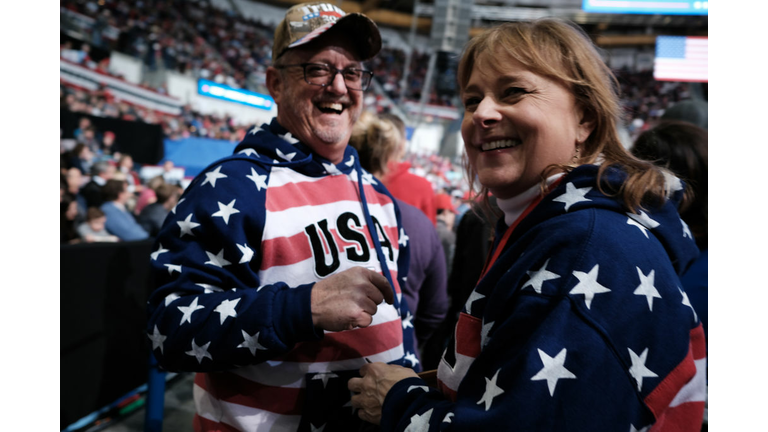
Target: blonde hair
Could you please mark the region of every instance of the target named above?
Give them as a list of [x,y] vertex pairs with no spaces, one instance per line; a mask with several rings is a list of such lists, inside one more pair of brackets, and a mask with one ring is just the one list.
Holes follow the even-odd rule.
[[[546,184],[546,177],[558,171],[569,172],[579,165],[596,163],[599,158],[603,160],[598,173],[598,187],[600,191],[609,195],[621,195],[627,209],[634,212],[645,203],[660,204],[666,196],[664,177],[661,170],[650,163],[632,156],[622,145],[618,132],[619,117],[621,112],[618,81],[601,57],[595,46],[584,32],[576,25],[560,19],[546,18],[527,22],[509,22],[490,29],[469,41],[458,65],[458,79],[461,91],[466,87],[478,58],[486,54],[491,67],[500,71],[504,70],[503,57],[497,54],[499,50],[535,73],[559,81],[572,91],[576,103],[584,110],[585,120],[594,122],[594,129],[585,142],[580,145],[578,158],[568,165],[550,165],[542,174],[542,191]],[[607,190],[601,179],[606,169],[617,164],[628,176],[618,190]],[[474,189],[476,174],[465,157],[465,168],[471,190]],[[487,205],[488,189],[481,185],[480,193]]]
[[380,117],[365,110],[354,125],[350,139],[350,143],[358,152],[362,167],[373,174],[380,177],[386,174],[388,162],[396,156],[403,138],[399,129],[391,120]]

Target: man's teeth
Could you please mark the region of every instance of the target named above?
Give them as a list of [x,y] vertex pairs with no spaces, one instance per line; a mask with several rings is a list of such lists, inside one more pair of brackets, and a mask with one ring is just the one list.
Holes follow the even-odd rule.
[[327,109],[331,109],[340,112],[343,110],[343,105],[339,103],[321,103],[317,106],[319,106],[319,108]]
[[499,140],[483,144],[481,148],[483,151],[487,151],[502,148],[508,148],[516,146],[521,144],[521,140],[517,139],[509,139],[505,140]]

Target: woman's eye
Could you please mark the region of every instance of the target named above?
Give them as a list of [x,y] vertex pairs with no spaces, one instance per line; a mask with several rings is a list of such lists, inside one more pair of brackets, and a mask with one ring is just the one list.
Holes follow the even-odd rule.
[[466,99],[465,98],[464,104],[465,108],[472,108],[476,106],[480,103],[480,98],[474,97],[470,97]]
[[505,89],[503,93],[504,97],[513,96],[518,96],[525,93],[525,90],[521,88],[517,87],[510,87],[506,89]]

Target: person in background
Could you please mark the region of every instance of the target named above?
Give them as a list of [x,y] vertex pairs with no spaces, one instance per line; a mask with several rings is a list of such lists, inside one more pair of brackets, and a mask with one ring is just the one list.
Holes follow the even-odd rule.
[[686,235],[692,235],[701,251],[699,257],[683,275],[681,281],[690,301],[702,322],[704,333],[708,338],[708,134],[706,130],[690,122],[665,120],[653,128],[642,133],[635,142],[631,150],[634,155],[642,159],[650,161],[669,170],[685,182],[691,192],[692,198],[687,207],[681,210],[680,216],[687,225]]
[[68,154],[68,166],[77,168],[81,173],[83,175],[87,175],[93,164],[94,156],[88,146],[82,143],[77,143]]
[[708,102],[701,100],[686,100],[677,103],[671,107],[667,109],[661,117],[661,122],[672,121],[682,121],[690,123],[705,130],[708,130]]
[[141,183],[138,173],[134,170],[133,171],[134,164],[132,156],[128,154],[122,154],[119,159],[118,163],[117,170],[125,175],[129,192],[138,194],[143,190],[143,186]]
[[162,185],[167,183],[162,175],[158,175],[148,180],[145,186],[139,194],[136,201],[136,205],[134,209],[135,214],[140,214],[143,209],[148,205],[157,201],[157,197],[155,190]]
[[111,180],[115,174],[116,170],[115,166],[106,161],[101,161],[94,164],[91,170],[91,180],[84,185],[80,190],[80,193],[85,200],[86,208],[91,207],[100,207],[104,203],[104,198],[102,189],[106,185],[107,181]]
[[382,119],[387,119],[397,126],[400,133],[400,141],[395,156],[389,162],[381,180],[393,196],[421,210],[436,227],[437,222],[434,204],[435,191],[432,184],[425,178],[410,172],[411,166],[410,162],[402,161],[406,152],[407,143],[405,125],[402,119],[392,114],[382,114]]
[[105,226],[108,232],[116,236],[123,241],[142,240],[149,237],[148,233],[139,225],[131,212],[126,208],[126,204],[131,197],[131,193],[127,190],[127,183],[123,180],[118,180],[112,179],[107,181],[103,189],[103,194],[105,202],[100,206],[100,210],[104,213],[107,219]]
[[116,136],[114,132],[110,131],[105,131],[103,135],[100,150],[100,155],[102,158],[115,159],[119,159],[120,154],[115,143]]
[[354,125],[363,109],[365,92],[373,75],[362,63],[379,53],[382,38],[374,22],[360,13],[347,13],[331,3],[305,3],[292,6],[276,29],[272,51],[272,64],[266,71],[266,85],[277,106],[277,116],[271,123],[253,127],[231,156],[213,162],[190,183],[157,237],[151,263],[156,287],[149,300],[147,330],[157,362],[168,371],[196,371],[194,430],[356,431],[366,427],[349,406],[350,394],[345,384],[367,360],[386,362],[420,370],[413,345],[412,313],[401,295],[408,272],[409,243],[402,227],[400,211],[384,186],[361,169],[357,152],[347,144]]
[[451,197],[445,193],[440,193],[435,196],[435,202],[437,222],[437,231],[443,248],[448,274],[452,273],[451,272],[455,251],[456,235],[453,228],[457,211],[453,205]]
[[107,232],[105,227],[107,219],[103,211],[96,207],[92,207],[87,210],[85,222],[78,225],[77,232],[81,240],[87,243],[98,242],[115,242],[120,241],[118,237]]
[[154,190],[157,198],[155,202],[148,205],[143,208],[138,217],[139,224],[153,237],[157,236],[161,228],[166,217],[177,204],[180,194],[181,194],[176,186],[163,183]]
[[500,210],[494,244],[482,275],[460,314],[455,333],[437,369],[437,389],[406,368],[375,362],[361,367],[361,376],[348,382],[359,417],[380,425],[382,431],[494,430],[557,431],[700,431],[704,412],[706,349],[702,325],[678,279],[699,254],[695,243],[687,234],[676,208],[685,195],[671,174],[630,154],[623,146],[617,128],[620,110],[617,81],[588,36],[576,24],[553,18],[505,23],[487,30],[470,40],[458,65],[458,81],[465,111],[461,129],[468,161],[467,176],[471,186],[479,181],[482,197],[495,196]]
[[[424,350],[433,334],[445,318],[448,306],[447,291],[447,271],[438,233],[434,226],[422,211],[411,205],[395,198],[400,209],[402,222],[410,249],[410,259],[408,276],[403,292],[404,297],[413,315],[411,324],[415,332],[414,350],[421,360],[425,355]],[[389,116],[377,116],[369,112],[363,112],[354,127],[349,143],[358,151],[361,166],[379,180],[393,159],[397,157],[401,144],[401,134],[398,124],[391,123]]]
[[64,193],[61,198],[60,205],[60,244],[69,244],[78,243],[80,240],[76,228],[76,219],[78,214],[77,203],[72,194]]

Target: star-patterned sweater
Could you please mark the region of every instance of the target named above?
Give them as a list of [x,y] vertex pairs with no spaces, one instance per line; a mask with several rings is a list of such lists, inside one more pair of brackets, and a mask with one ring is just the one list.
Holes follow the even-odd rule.
[[[315,154],[274,121],[251,130],[232,155],[214,163],[194,179],[164,223],[151,258],[156,286],[149,303],[148,335],[160,366],[172,371],[196,371],[194,394],[197,412],[194,422],[196,430],[236,430],[307,431],[327,426],[329,430],[356,429],[359,420],[352,411],[345,382],[368,360],[417,367],[413,346],[413,328],[402,320],[410,314],[399,290],[407,273],[408,249],[397,206],[382,184],[360,167],[355,149],[347,146],[342,163],[335,164]],[[310,295],[314,282],[355,266],[363,266],[385,274],[395,292],[394,305],[380,304],[370,327],[340,332],[323,332],[312,325]]]
[[[690,232],[675,210],[683,189],[679,181],[668,185],[674,192],[662,207],[629,213],[618,199],[599,192],[596,182],[598,166],[588,165],[572,170],[519,221],[497,258],[468,299],[438,369],[438,389],[427,387],[423,379],[411,378],[398,382],[387,395],[382,409],[382,431],[502,431],[700,431],[704,407],[706,354],[702,326],[678,278],[699,253]],[[615,186],[626,178],[619,169],[609,169],[605,179]],[[502,220],[497,228],[497,239],[509,229]]]

